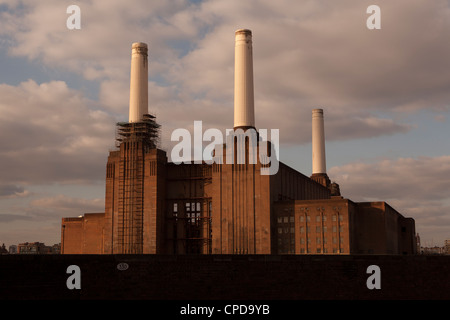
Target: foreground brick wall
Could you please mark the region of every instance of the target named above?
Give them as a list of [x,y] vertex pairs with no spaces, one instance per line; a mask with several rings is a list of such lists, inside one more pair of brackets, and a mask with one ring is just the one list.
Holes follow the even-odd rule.
[[[325,256],[223,255],[180,256],[141,255],[2,255],[0,259],[0,299],[141,299],[164,300],[229,300],[233,299],[252,300],[377,299],[450,299],[450,256]],[[70,275],[65,272],[69,265],[78,265],[81,270],[81,290],[69,290],[65,282]],[[381,289],[368,290],[366,283],[368,276],[367,269],[369,265],[378,265],[381,271]],[[127,263],[129,269],[120,271],[117,267],[118,263]]]

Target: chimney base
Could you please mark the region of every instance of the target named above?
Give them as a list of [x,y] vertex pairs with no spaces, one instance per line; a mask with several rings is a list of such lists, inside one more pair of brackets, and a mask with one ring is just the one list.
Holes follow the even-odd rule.
[[331,182],[327,174],[325,173],[313,173],[310,178],[314,181],[315,181],[328,188],[330,188]]
[[327,174],[325,173],[313,173],[310,178],[312,180],[322,185],[330,190],[331,194],[331,196],[337,196],[337,197],[341,196],[339,184],[335,183],[336,182],[331,182]]
[[244,132],[248,130],[248,129],[252,129],[256,131],[256,128],[253,126],[237,126],[232,129],[235,131],[239,129],[242,129]]

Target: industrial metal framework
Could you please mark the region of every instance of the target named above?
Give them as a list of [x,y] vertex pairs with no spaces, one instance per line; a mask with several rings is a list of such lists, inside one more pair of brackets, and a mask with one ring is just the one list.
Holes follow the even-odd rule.
[[172,236],[166,239],[172,241],[174,254],[182,252],[189,254],[212,254],[211,239],[211,221],[212,197],[204,197],[203,193],[195,189],[200,180],[203,187],[212,182],[211,167],[206,165],[199,164],[186,166],[182,165],[178,166],[180,176],[173,180],[183,183],[186,193],[186,197],[169,199],[169,214],[165,215],[173,227]]

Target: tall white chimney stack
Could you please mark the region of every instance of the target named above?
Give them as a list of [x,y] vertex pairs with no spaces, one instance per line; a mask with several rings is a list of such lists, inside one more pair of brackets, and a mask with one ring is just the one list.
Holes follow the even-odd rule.
[[251,30],[245,29],[240,29],[235,32],[235,78],[234,101],[234,128],[255,128],[254,105],[253,67],[252,42],[252,34]]
[[148,51],[147,44],[140,42],[132,43],[131,71],[130,80],[129,120],[129,122],[137,122],[142,121],[143,115],[148,113]]
[[325,147],[325,143],[324,122],[323,109],[313,109],[312,112],[312,174],[326,174],[326,164]]

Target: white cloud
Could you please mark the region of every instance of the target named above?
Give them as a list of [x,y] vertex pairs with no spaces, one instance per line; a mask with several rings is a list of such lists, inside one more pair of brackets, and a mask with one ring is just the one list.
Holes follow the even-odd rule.
[[[3,32],[15,40],[10,49],[11,54],[23,56],[40,61],[51,67],[62,67],[81,74],[87,79],[100,81],[100,102],[114,112],[127,116],[130,46],[133,41],[146,41],[149,45],[149,71],[155,90],[150,92],[149,99],[150,109],[160,114],[169,113],[175,118],[183,118],[188,123],[205,117],[205,110],[195,106],[202,105],[217,119],[216,124],[220,129],[232,126],[233,91],[234,30],[244,27],[252,29],[254,34],[254,55],[256,114],[257,125],[262,128],[284,128],[285,142],[308,142],[310,139],[298,139],[300,127],[308,126],[310,122],[309,111],[318,106],[342,115],[346,113],[356,126],[349,132],[349,121],[339,120],[328,128],[331,138],[347,139],[403,133],[411,129],[411,125],[374,115],[378,111],[388,113],[393,110],[430,109],[447,110],[448,90],[443,90],[442,84],[450,81],[450,72],[445,72],[450,48],[445,40],[450,28],[449,10],[442,10],[443,1],[437,1],[423,9],[422,1],[409,1],[403,6],[389,2],[382,3],[383,29],[378,34],[368,31],[365,25],[367,3],[303,1],[301,5],[293,5],[289,2],[252,1],[238,2],[218,0],[195,4],[185,1],[125,2],[119,1],[97,2],[79,2],[82,12],[82,30],[70,31],[65,26],[65,3],[50,0],[23,4],[28,9],[15,15],[8,11],[3,12],[6,28]],[[419,30],[412,35],[410,31],[416,24],[418,15],[425,15],[428,29],[435,30],[430,41],[429,31]],[[171,93],[160,103],[157,91],[168,89]],[[433,60],[427,58],[433,52]],[[231,117],[222,117],[227,112]]]
[[46,215],[61,217],[66,216],[79,216],[80,214],[87,213],[104,212],[104,199],[94,198],[96,199],[75,198],[62,195],[55,195],[55,196],[39,198],[30,202],[29,211],[36,217],[40,219]]
[[12,86],[4,84],[0,84],[0,143],[2,147],[0,153],[0,164],[3,169],[2,178],[10,183],[30,184],[28,183],[89,181],[103,178],[104,173],[104,167],[108,150],[114,143],[114,119],[103,111],[94,109],[95,103],[87,99],[80,93],[67,87],[64,82],[58,81],[38,84],[31,79],[16,86]]

